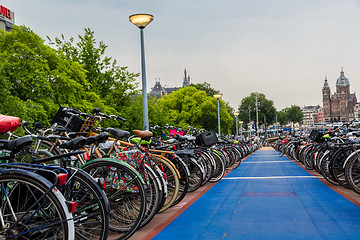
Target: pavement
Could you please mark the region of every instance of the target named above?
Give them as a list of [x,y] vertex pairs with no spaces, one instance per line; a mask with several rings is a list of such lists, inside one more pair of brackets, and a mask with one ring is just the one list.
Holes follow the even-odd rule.
[[141,229],[129,239],[134,240],[145,240],[152,239],[156,240],[171,239],[181,240],[258,239],[360,239],[360,196],[350,190],[337,186],[330,185],[316,172],[308,171],[301,165],[289,159],[285,156],[280,157],[276,151],[270,148],[263,148],[243,160],[240,166],[227,174],[222,180],[215,184],[207,184],[196,192],[187,195],[183,202],[163,213],[157,215],[150,224]]

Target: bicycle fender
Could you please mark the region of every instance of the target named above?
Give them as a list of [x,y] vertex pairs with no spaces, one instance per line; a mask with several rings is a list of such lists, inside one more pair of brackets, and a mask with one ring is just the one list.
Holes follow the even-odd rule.
[[94,159],[87,162],[83,165],[81,166],[83,167],[88,165],[94,162],[102,161],[107,162],[114,162],[120,164],[129,168],[132,169],[137,176],[141,181],[144,185],[145,183],[145,182],[140,173],[133,167],[129,164],[120,160],[118,160],[114,158],[101,158],[99,159]]
[[357,151],[352,152],[346,159],[343,165],[343,167],[344,169],[347,163],[352,157],[353,156],[356,154],[360,154],[360,150],[355,150]]

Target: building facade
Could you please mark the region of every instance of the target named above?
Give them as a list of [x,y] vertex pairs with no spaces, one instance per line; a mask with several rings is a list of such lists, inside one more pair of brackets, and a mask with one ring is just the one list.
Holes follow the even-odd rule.
[[[163,87],[160,82],[160,80],[155,79],[155,84],[152,88],[149,94],[150,94],[151,97],[161,98],[162,96],[167,95],[181,88],[179,87],[170,87],[172,88],[167,87]],[[183,80],[182,87],[190,86],[191,82],[190,76],[187,73],[186,68],[184,71],[184,76]]]
[[6,31],[10,31],[12,27],[15,22],[14,12],[2,5],[0,5],[0,29],[2,29]]
[[348,78],[346,78],[343,69],[341,69],[340,76],[336,82],[336,91],[332,95],[331,93],[327,78],[325,79],[322,91],[323,97],[324,120],[328,123],[337,122],[349,122],[355,118],[354,112],[356,103],[357,103],[357,99],[355,93],[350,93],[350,83]]
[[323,113],[323,109],[319,106],[304,106],[301,110],[303,113],[303,119],[302,124],[307,126],[311,126],[316,123],[322,123],[324,122]]

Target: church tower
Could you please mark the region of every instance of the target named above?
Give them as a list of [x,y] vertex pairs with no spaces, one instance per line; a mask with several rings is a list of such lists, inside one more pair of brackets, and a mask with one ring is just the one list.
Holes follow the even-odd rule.
[[190,81],[190,77],[187,73],[186,69],[185,67],[184,74],[183,83],[183,87],[190,86],[191,82]]
[[338,109],[339,113],[340,121],[345,122],[348,114],[348,104],[350,92],[350,84],[349,79],[345,77],[344,73],[343,68],[341,68],[340,77],[337,79],[336,84],[336,93],[339,99],[339,104]]
[[327,122],[331,121],[331,103],[330,88],[328,82],[327,77],[325,77],[324,83],[322,91],[323,97],[323,104],[324,118],[325,122]]

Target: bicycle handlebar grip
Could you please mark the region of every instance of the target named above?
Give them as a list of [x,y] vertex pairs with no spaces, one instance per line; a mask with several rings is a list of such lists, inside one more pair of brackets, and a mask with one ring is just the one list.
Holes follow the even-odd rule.
[[98,115],[105,118],[110,119],[110,118],[111,117],[106,114],[99,112],[96,114]]
[[119,116],[116,116],[116,118],[121,120],[121,121],[125,122],[128,121],[124,118]]

